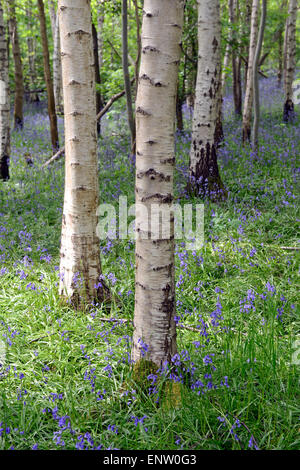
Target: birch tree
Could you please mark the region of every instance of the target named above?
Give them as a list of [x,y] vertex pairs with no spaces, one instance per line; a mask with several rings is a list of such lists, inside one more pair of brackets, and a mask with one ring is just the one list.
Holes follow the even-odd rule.
[[24,90],[23,74],[23,70],[18,32],[16,19],[15,4],[14,0],[8,0],[9,12],[9,28],[11,39],[13,55],[14,62],[15,80],[15,88],[14,111],[14,127],[17,129],[22,129],[24,121],[23,112]]
[[[26,9],[26,14],[28,23],[28,27],[30,31],[30,34],[28,34],[26,39],[27,43],[28,55],[28,59],[29,79],[30,87],[32,91],[36,89],[36,78],[35,55],[35,42],[34,38],[32,34],[33,24],[32,9],[33,5],[31,0],[30,0]],[[39,98],[38,93],[30,93],[30,102],[40,102]]]
[[46,84],[47,94],[48,108],[48,112],[50,123],[50,128],[52,147],[54,151],[59,147],[59,143],[57,123],[57,118],[56,114],[54,93],[50,67],[49,54],[47,34],[46,23],[43,0],[38,0],[38,5],[39,17],[41,36],[43,51],[44,75]]
[[252,135],[252,147],[254,151],[258,151],[258,135],[260,116],[259,86],[258,71],[259,63],[263,41],[266,21],[267,9],[267,0],[262,0],[262,9],[259,29],[256,49],[254,58],[253,69],[253,89],[254,111],[254,117]]
[[61,58],[60,51],[60,44],[59,21],[58,15],[56,12],[55,2],[52,0],[48,0],[50,18],[51,24],[53,43],[53,85],[55,102],[56,112],[58,114],[63,114],[63,104],[62,81]]
[[252,6],[251,21],[250,43],[249,50],[248,60],[247,77],[247,83],[244,103],[243,118],[243,125],[242,138],[244,143],[250,141],[251,133],[252,108],[253,100],[253,67],[254,61],[257,42],[258,26],[259,0],[253,0]]
[[293,119],[294,115],[293,88],[293,82],[295,73],[296,57],[296,25],[298,5],[298,0],[290,0],[289,3],[286,36],[286,67],[284,79],[284,88],[285,98],[283,114],[283,120],[287,122]]
[[95,86],[90,0],[59,0],[59,16],[62,62],[64,103],[65,107],[65,189],[62,228],[60,272],[60,295],[69,297],[74,306],[95,300],[101,302],[108,298],[108,292],[100,278],[101,268],[99,246],[99,239],[96,232],[99,185],[98,180],[97,157],[97,148]]
[[[160,366],[176,353],[175,296],[174,259],[174,221],[170,220],[170,232],[165,234],[162,226],[157,233],[158,228],[151,213],[152,207],[163,212],[169,209],[173,201],[174,145],[176,98],[178,71],[183,22],[183,0],[145,0],[144,5],[141,40],[142,50],[136,106],[136,126],[137,131],[136,152],[136,263],[134,328],[133,338],[132,357],[136,367],[145,363]],[[149,225],[145,222],[144,211],[138,209],[142,205],[150,216]]]
[[217,148],[220,137],[218,133],[218,121],[220,108],[221,90],[221,52],[220,47],[221,39],[220,6],[219,0],[198,0],[198,64],[196,90],[192,130],[192,140],[190,154],[189,177],[189,192],[194,193],[202,197],[208,197],[212,199],[223,199],[226,195],[220,176],[217,161]]
[[9,168],[10,146],[10,110],[9,87],[8,55],[7,45],[3,15],[2,1],[0,1],[0,178],[5,181],[9,179]]

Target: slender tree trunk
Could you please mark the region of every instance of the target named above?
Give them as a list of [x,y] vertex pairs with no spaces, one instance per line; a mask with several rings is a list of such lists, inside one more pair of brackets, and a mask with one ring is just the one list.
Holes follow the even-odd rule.
[[233,0],[229,0],[228,2],[229,22],[230,27],[228,36],[227,41],[224,58],[221,79],[222,95],[224,94],[224,90],[226,81],[230,59],[231,49],[232,45],[231,44],[233,35],[232,32],[232,21],[231,23],[233,13],[232,12],[233,4]]
[[[233,50],[232,53],[232,59],[233,81],[233,90],[234,106],[235,112],[238,116],[242,115],[242,97],[241,74],[241,59],[240,54]],[[231,0],[229,4],[230,6],[230,12],[229,10],[231,24],[236,26],[239,16],[239,4],[238,0]],[[232,36],[236,37],[236,33]]]
[[226,78],[228,73],[228,69],[230,60],[230,46],[229,42],[227,42],[225,52],[223,63],[222,72],[221,82],[222,92],[225,88]]
[[250,43],[249,50],[248,58],[247,81],[247,86],[245,96],[243,115],[243,126],[242,137],[243,143],[250,142],[251,134],[252,107],[253,101],[253,67],[256,49],[257,42],[258,26],[259,4],[259,0],[253,0],[252,6],[251,23]]
[[246,0],[245,10],[245,22],[247,26],[246,28],[247,42],[245,46],[245,55],[246,61],[244,64],[244,91],[246,95],[247,86],[248,74],[249,55],[250,49],[251,27],[252,5],[253,0]]
[[55,1],[53,0],[48,0],[48,4],[50,20],[51,24],[52,35],[53,41],[55,36],[56,22],[57,18],[56,11]]
[[[101,84],[100,74],[99,61],[98,46],[98,42],[97,31],[95,26],[92,22],[93,47],[94,59],[95,65],[94,70],[95,68],[95,83],[99,85]],[[102,104],[102,100],[100,91],[96,91],[96,115],[98,115],[101,110],[103,106]],[[100,120],[97,120],[97,134],[100,135],[101,133],[101,124]]]
[[290,0],[289,4],[288,17],[287,40],[286,68],[285,77],[284,90],[285,94],[285,98],[283,114],[283,119],[286,123],[290,121],[295,117],[293,98],[293,82],[295,73],[296,59],[296,31],[297,9],[297,0]]
[[253,67],[253,81],[254,93],[253,97],[254,103],[254,118],[252,136],[252,147],[253,151],[258,151],[258,135],[260,115],[259,90],[258,68],[259,64],[264,35],[266,19],[267,11],[267,0],[262,0],[262,9],[256,50],[255,53]]
[[[284,53],[283,48],[285,47],[284,44],[283,38],[284,28],[284,22],[281,18],[280,20],[280,24],[278,32],[278,67],[277,80],[277,84],[278,88],[281,88],[283,72]],[[287,5],[287,0],[282,0],[282,1],[280,10],[282,15],[285,10]]]
[[45,17],[44,6],[43,0],[38,0],[38,4],[40,27],[41,36],[43,51],[44,73],[47,91],[48,103],[48,111],[50,123],[50,127],[51,139],[53,150],[57,149],[59,146],[59,142],[57,124],[57,118],[56,114],[54,93],[50,67],[48,43],[46,25]]
[[128,21],[127,0],[122,0],[122,60],[124,79],[125,91],[126,99],[127,115],[128,121],[131,137],[131,152],[135,154],[135,142],[136,138],[135,121],[133,111],[132,103],[131,86],[129,73],[128,62]]
[[189,178],[188,188],[190,193],[194,193],[202,197],[207,197],[213,200],[225,199],[226,195],[220,176],[217,161],[217,149],[220,138],[217,134],[221,92],[221,52],[220,48],[221,40],[220,5],[219,0],[212,0],[208,2],[198,0],[198,65],[195,102],[192,131],[192,141],[190,153]]
[[14,0],[8,0],[9,10],[9,27],[11,38],[12,48],[14,61],[15,75],[15,89],[14,112],[14,127],[17,129],[22,129],[24,124],[23,111],[24,90],[23,73],[21,54],[18,34],[17,27],[15,9],[15,4]]
[[[183,2],[179,0],[145,0],[144,5],[142,29],[142,52],[136,108],[137,137],[136,168],[136,281],[134,323],[132,358],[137,368],[146,361],[159,367],[166,362],[170,362],[171,358],[177,351],[176,341],[175,306],[174,243],[174,221],[169,216],[170,231],[156,221],[153,213],[166,212],[171,209],[173,200],[174,152],[174,143],[176,94],[183,22]],[[144,209],[150,215],[149,219],[145,218]],[[144,210],[139,210],[141,205]]]
[[99,239],[96,232],[99,190],[97,156],[97,141],[95,111],[96,106],[95,79],[92,39],[91,12],[89,0],[59,0],[59,15],[62,58],[63,87],[65,110],[65,190],[62,229],[60,273],[60,295],[67,295],[75,306],[81,305],[85,301],[90,302],[94,300],[102,302],[109,297],[107,290],[99,279],[101,272],[99,245]]
[[61,57],[60,52],[60,42],[59,23],[59,19],[57,14],[56,19],[54,35],[54,39],[53,62],[53,83],[56,112],[58,114],[64,114],[63,104],[62,81]]
[[[36,81],[35,58],[35,43],[34,39],[32,35],[28,36],[27,37],[28,59],[29,78],[30,90],[37,90]],[[26,14],[28,21],[28,25],[31,32],[33,27],[32,10],[33,5],[31,0],[26,10]],[[39,98],[38,93],[30,93],[30,102],[40,102]]]
[[98,42],[98,60],[100,71],[103,64],[103,35],[104,15],[104,1],[102,0],[98,0],[97,21],[98,30],[97,34]]
[[6,36],[3,15],[2,1],[0,1],[0,179],[6,182],[9,178],[10,139],[10,107],[9,84],[8,55]]

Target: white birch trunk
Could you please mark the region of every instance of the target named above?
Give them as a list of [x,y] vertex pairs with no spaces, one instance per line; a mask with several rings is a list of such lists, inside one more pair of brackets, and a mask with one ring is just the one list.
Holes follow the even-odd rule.
[[253,0],[252,7],[250,40],[248,61],[247,76],[247,84],[244,103],[243,118],[243,142],[250,141],[251,135],[251,121],[252,115],[253,93],[253,66],[256,49],[258,30],[259,1],[260,0]]
[[189,183],[190,191],[204,197],[208,196],[213,199],[225,196],[219,174],[217,159],[217,145],[220,137],[216,135],[220,108],[221,90],[221,52],[220,48],[221,40],[220,5],[219,0],[198,0],[198,65],[195,102],[192,129],[192,143],[190,153]]
[[136,108],[137,140],[136,165],[136,203],[147,209],[150,223],[148,227],[143,210],[136,210],[136,264],[134,330],[133,336],[132,359],[139,364],[142,359],[158,366],[167,361],[176,353],[176,327],[174,319],[175,309],[174,246],[174,225],[173,218],[167,217],[170,224],[170,233],[157,234],[157,239],[150,238],[158,228],[151,213],[151,208],[163,211],[170,209],[173,200],[174,146],[176,96],[183,21],[183,2],[179,0],[145,0],[144,5],[142,31],[142,52]]
[[9,168],[10,146],[10,107],[9,80],[8,61],[7,44],[4,25],[2,4],[0,1],[0,179],[7,180],[9,179]]
[[288,15],[286,46],[287,47],[286,58],[286,66],[284,87],[285,97],[284,110],[283,117],[286,122],[291,120],[294,116],[293,89],[293,82],[295,73],[296,57],[296,27],[298,4],[298,0],[290,0],[289,4]]
[[95,113],[96,105],[95,101],[94,64],[92,45],[92,35],[90,1],[84,0],[59,0],[58,15],[59,13],[65,112],[65,190],[62,229],[60,275],[60,295],[69,297],[72,303],[76,305],[96,299],[104,301],[104,290],[99,283],[99,277],[101,273],[99,246],[99,239],[96,233],[99,184],[98,180],[96,122]]

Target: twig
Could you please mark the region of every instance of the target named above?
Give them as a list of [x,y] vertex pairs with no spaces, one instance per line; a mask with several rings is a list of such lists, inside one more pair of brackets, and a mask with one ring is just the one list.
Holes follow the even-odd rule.
[[[125,90],[124,90],[111,97],[110,99],[100,112],[98,114],[96,117],[97,120],[100,120],[106,113],[111,108],[112,104],[120,98],[125,95]],[[60,150],[47,161],[42,165],[43,168],[48,166],[51,163],[56,160],[64,153],[66,147],[62,147]],[[136,79],[134,77],[131,81],[132,85]]]

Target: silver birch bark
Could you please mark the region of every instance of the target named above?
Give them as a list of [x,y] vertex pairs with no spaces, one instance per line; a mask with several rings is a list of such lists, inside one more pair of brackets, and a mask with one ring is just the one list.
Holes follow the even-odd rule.
[[[154,217],[150,209],[164,212],[171,208],[173,199],[174,151],[176,96],[183,21],[183,2],[179,0],[145,0],[144,5],[142,28],[142,51],[136,107],[137,142],[136,151],[136,203],[138,208],[136,212],[136,264],[134,325],[132,357],[137,366],[145,362],[159,366],[170,359],[177,352],[176,339],[176,327],[174,319],[175,309],[174,244],[174,221],[169,216],[170,231],[162,229],[163,233],[157,233],[158,227],[154,222]],[[149,228],[144,216],[144,210],[140,210],[141,204],[149,215]]]
[[69,297],[74,306],[95,300],[102,301],[109,296],[99,279],[101,272],[99,245],[99,239],[96,232],[99,185],[98,181],[97,154],[95,84],[94,62],[92,44],[92,34],[90,0],[59,0],[58,12],[59,16],[62,57],[63,85],[65,112],[65,189],[62,228],[60,274],[60,295]]
[[247,77],[247,83],[244,103],[243,118],[243,123],[242,138],[244,143],[250,141],[251,135],[251,121],[252,115],[253,93],[253,66],[255,55],[257,41],[258,27],[259,0],[253,0],[252,7],[250,40],[248,60]]
[[8,59],[7,43],[4,24],[2,3],[0,0],[0,179],[5,181],[9,179],[9,168],[10,146],[10,105],[9,82]]
[[289,5],[288,13],[287,34],[287,40],[286,66],[284,88],[285,98],[283,116],[283,120],[287,122],[293,119],[294,115],[293,90],[293,82],[295,73],[296,59],[296,25],[298,5],[298,0],[290,0]]
[[217,147],[219,140],[217,133],[218,129],[218,120],[220,112],[221,84],[221,52],[220,48],[221,40],[220,5],[219,0],[198,0],[198,65],[195,102],[192,129],[192,143],[190,153],[189,180],[189,192],[194,193],[203,197],[208,197],[212,199],[221,199],[225,197],[225,192],[220,178],[217,161]]

